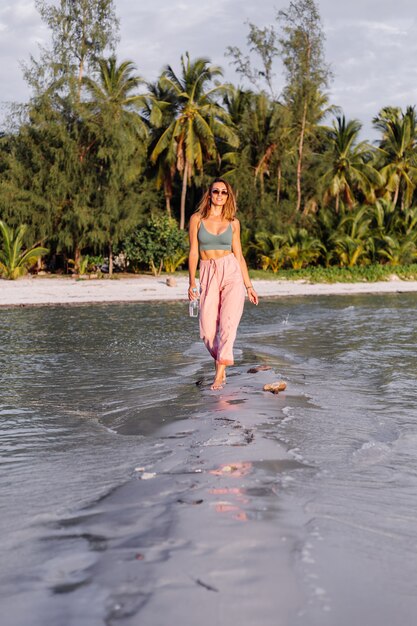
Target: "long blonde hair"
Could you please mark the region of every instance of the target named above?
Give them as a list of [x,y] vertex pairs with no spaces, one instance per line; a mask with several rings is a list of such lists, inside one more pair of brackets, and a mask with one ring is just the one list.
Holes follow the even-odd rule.
[[200,214],[200,219],[206,219],[210,213],[211,205],[211,193],[214,185],[221,182],[225,185],[228,193],[227,199],[222,211],[222,218],[232,222],[237,211],[236,199],[231,186],[227,181],[221,178],[215,178],[206,191],[196,209],[196,213]]

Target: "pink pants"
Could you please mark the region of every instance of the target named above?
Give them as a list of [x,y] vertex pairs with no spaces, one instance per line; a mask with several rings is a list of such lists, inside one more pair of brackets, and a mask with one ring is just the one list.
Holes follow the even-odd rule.
[[240,266],[235,256],[232,253],[216,260],[200,260],[200,335],[213,358],[219,363],[225,365],[230,365],[234,364],[233,353],[233,345],[236,337],[237,329],[243,310],[245,298],[245,289]]

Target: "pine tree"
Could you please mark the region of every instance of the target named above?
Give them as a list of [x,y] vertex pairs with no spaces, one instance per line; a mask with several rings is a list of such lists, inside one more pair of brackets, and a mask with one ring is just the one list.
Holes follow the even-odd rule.
[[133,74],[134,64],[129,60],[117,65],[116,57],[112,57],[100,60],[100,71],[99,80],[95,81],[88,77],[83,81],[90,98],[86,106],[89,113],[90,128],[94,139],[94,146],[92,150],[96,163],[97,180],[94,204],[95,213],[94,226],[90,233],[92,243],[107,244],[109,260],[109,275],[113,270],[112,248],[138,223],[141,210],[136,194],[135,184],[144,167],[144,158],[146,154],[146,146],[147,126],[137,111],[144,104],[144,98],[135,92],[143,80],[138,76]]
[[290,2],[288,9],[279,11],[277,17],[282,27],[282,34],[280,38],[281,54],[285,66],[287,82],[284,91],[284,100],[293,118],[293,128],[297,144],[297,164],[296,181],[297,191],[296,212],[300,211],[302,200],[302,174],[305,151],[305,143],[309,124],[315,126],[323,115],[323,108],[324,100],[320,93],[328,86],[330,75],[330,70],[324,59],[323,43],[325,38],[318,9],[314,0],[295,0]]
[[[97,185],[97,178],[94,148],[96,140],[91,122],[85,114],[85,107],[82,101],[83,78],[88,74],[95,77],[99,68],[99,59],[105,50],[113,48],[117,39],[118,22],[115,16],[113,0],[61,0],[57,6],[44,0],[38,0],[37,6],[43,20],[51,30],[51,47],[42,49],[38,62],[33,56],[23,72],[34,93],[26,109],[27,119],[20,128],[18,140],[20,146],[16,153],[17,162],[13,165],[15,186],[28,191],[28,201],[37,198],[47,219],[42,222],[47,225],[45,234],[57,249],[73,252],[76,267],[78,267],[82,249],[91,242],[90,231],[95,225],[93,209]],[[32,179],[25,181],[25,170]]]

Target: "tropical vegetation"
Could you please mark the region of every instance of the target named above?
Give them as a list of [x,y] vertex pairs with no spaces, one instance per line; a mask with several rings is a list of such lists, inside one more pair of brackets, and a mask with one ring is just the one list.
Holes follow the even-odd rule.
[[40,246],[33,246],[28,249],[23,249],[23,241],[26,229],[25,225],[19,226],[16,231],[9,227],[0,219],[0,236],[2,240],[2,246],[0,250],[0,276],[9,279],[15,279],[25,274],[31,266],[35,264],[42,255],[48,253],[47,249]]
[[246,51],[230,45],[224,53],[237,72],[236,84],[225,82],[222,69],[205,57],[191,58],[187,52],[162,68],[158,79],[148,83],[131,60],[117,59],[118,24],[113,0],[60,0],[56,3],[40,0],[36,5],[51,34],[50,48],[42,48],[39,59],[31,58],[23,72],[33,94],[27,103],[13,106],[0,134],[0,273],[9,279],[39,268],[84,273],[105,267],[112,275],[115,255],[123,256],[128,271],[172,272],[185,265],[187,254],[186,225],[209,181],[215,176],[225,176],[236,190],[244,251],[251,268],[272,272],[347,272],[365,267],[368,276],[379,274],[370,268],[387,267],[388,275],[417,261],[417,112],[412,104],[404,110],[388,106],[376,113],[372,122],[379,137],[373,144],[363,139],[361,121],[346,118],[341,109],[328,102],[328,90],[333,76],[324,56],[324,36],[316,0],[291,0],[270,25],[262,27],[249,22]]

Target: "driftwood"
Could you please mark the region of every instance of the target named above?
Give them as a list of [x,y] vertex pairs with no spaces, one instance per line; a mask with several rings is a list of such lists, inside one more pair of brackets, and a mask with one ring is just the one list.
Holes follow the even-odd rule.
[[269,391],[275,394],[277,394],[281,391],[285,390],[287,386],[286,382],[285,382],[281,380],[273,383],[266,384],[262,387],[264,391]]
[[272,368],[271,366],[265,365],[260,365],[249,369],[247,372],[248,373],[258,373],[256,372],[271,370]]

